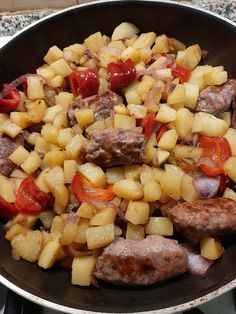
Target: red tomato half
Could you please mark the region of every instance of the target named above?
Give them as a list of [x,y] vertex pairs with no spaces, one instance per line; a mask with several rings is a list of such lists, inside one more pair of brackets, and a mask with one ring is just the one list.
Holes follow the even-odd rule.
[[0,198],[0,217],[3,218],[10,219],[16,215],[17,215],[19,211],[18,210],[15,206],[14,204],[10,203],[1,197]]
[[8,94],[4,98],[0,98],[0,113],[8,113],[15,110],[19,104],[20,102],[20,94],[18,90],[8,84],[3,84],[3,92]]
[[172,75],[175,77],[180,79],[180,83],[182,83],[186,82],[190,79],[191,75],[191,70],[190,72],[189,68],[175,64],[172,68],[171,71],[172,71]]

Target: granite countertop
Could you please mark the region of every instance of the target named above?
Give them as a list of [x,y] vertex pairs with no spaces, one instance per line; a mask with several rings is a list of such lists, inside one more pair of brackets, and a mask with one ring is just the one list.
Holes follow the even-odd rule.
[[[44,10],[30,11],[10,13],[4,12],[0,13],[0,36],[10,36],[14,34],[21,29],[35,21],[47,15],[56,11],[51,9],[46,9]],[[180,2],[186,3],[203,8],[210,10],[212,12],[214,12],[226,17],[236,22],[236,0],[194,0],[184,1],[180,0]]]

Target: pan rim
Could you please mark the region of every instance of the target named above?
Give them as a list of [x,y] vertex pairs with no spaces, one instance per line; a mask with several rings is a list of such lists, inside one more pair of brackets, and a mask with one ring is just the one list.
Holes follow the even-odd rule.
[[[12,290],[21,296],[40,305],[41,306],[45,307],[62,312],[74,314],[103,314],[103,312],[97,312],[84,310],[73,308],[63,305],[44,299],[24,290],[13,283],[0,274],[0,283]],[[214,299],[223,294],[231,290],[236,287],[236,278],[219,288],[203,296],[181,304],[158,310],[144,311],[138,312],[144,314],[168,314],[175,313],[186,310],[190,308],[198,306],[204,303]],[[92,1],[88,3],[80,4],[66,8],[57,12],[52,13],[40,19],[25,27],[12,36],[0,49],[0,51],[9,44],[16,38],[26,31],[47,20],[70,11],[76,10],[78,8],[89,7],[98,4],[105,4],[115,2],[121,2],[124,0],[98,0],[96,1]],[[190,4],[180,3],[176,1],[168,0],[145,0],[145,2],[148,2],[173,5],[171,6],[175,7],[176,6],[186,8],[203,13],[207,14],[231,25],[236,28],[236,23],[225,17],[206,9],[201,8],[193,6]],[[136,4],[139,2],[144,2],[144,0],[129,0],[129,2],[133,2]]]

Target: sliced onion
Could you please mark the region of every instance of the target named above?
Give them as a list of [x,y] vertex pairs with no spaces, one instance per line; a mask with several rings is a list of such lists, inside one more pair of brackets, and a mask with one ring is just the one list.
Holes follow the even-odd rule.
[[192,138],[192,142],[195,147],[196,147],[199,141],[199,135],[198,134],[194,134]]
[[169,80],[166,82],[166,86],[165,90],[167,94],[171,93],[174,89],[176,86],[177,85],[171,82],[173,81]]
[[87,202],[89,203],[98,209],[103,209],[109,207],[113,208],[115,211],[117,215],[121,220],[126,221],[125,219],[125,215],[123,211],[117,206],[113,203],[111,202],[107,202],[95,201],[94,200]]
[[196,249],[192,245],[188,244],[182,244],[181,246],[184,248],[188,257],[188,269],[189,273],[196,275],[204,275],[212,265],[213,265],[214,261],[209,260],[200,255]]
[[79,250],[75,249],[72,245],[66,245],[62,247],[65,254],[69,256],[75,257],[82,256],[93,255],[94,251],[90,250]]
[[90,58],[92,58],[98,61],[99,61],[99,58],[95,55],[88,49],[84,49],[86,50],[82,53],[85,55],[89,57]]
[[200,177],[195,177],[193,180],[193,185],[197,191],[201,199],[209,199],[214,197],[217,193],[219,188],[220,182],[220,177],[198,176]]
[[205,165],[212,168],[213,167],[215,167],[215,164],[213,160],[209,158],[205,157],[201,157],[198,161],[196,165],[198,167],[202,165]]
[[80,218],[72,211],[68,214],[67,220],[72,223],[77,224],[78,223]]

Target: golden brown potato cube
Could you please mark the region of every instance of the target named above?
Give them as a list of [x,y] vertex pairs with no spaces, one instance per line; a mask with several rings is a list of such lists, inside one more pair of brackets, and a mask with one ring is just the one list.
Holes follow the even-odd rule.
[[160,184],[154,180],[147,180],[143,187],[144,195],[144,201],[149,202],[153,202],[159,200],[161,196],[162,191],[161,190]]
[[138,49],[139,49],[143,48],[148,47],[150,48],[153,44],[154,43],[156,38],[156,34],[153,32],[150,32],[146,33],[142,33],[133,44],[132,47]]
[[113,42],[114,41],[119,40],[125,38],[130,37],[139,33],[139,30],[134,24],[126,22],[122,22],[124,23],[119,24],[114,30],[111,38]]
[[65,184],[71,183],[77,171],[77,162],[74,160],[65,160],[64,163],[64,170]]
[[12,223],[14,224],[18,223],[24,227],[27,228],[32,229],[38,219],[38,216],[32,215],[27,214],[19,213],[12,219]]
[[10,113],[10,117],[11,121],[15,123],[17,125],[23,129],[24,129],[31,125],[32,123],[32,122],[29,117],[27,112],[16,112],[14,111]]
[[155,120],[160,122],[167,123],[174,121],[176,118],[176,110],[171,108],[171,107],[164,105],[162,106],[161,106],[156,116]]
[[8,178],[0,174],[0,196],[10,203],[14,203],[16,198],[15,195],[15,193],[13,189],[13,186]]
[[37,68],[36,72],[37,74],[42,76],[49,80],[50,80],[55,76],[55,72],[47,65],[44,65],[42,66],[38,68]]
[[215,260],[220,258],[224,251],[224,249],[219,239],[210,236],[206,236],[206,237],[201,238],[200,242],[200,246],[201,254],[204,258],[206,258],[210,260]]
[[141,166],[139,165],[126,165],[124,168],[124,175],[126,179],[140,180],[139,179],[141,170]]
[[184,50],[180,51],[178,51],[176,59],[176,63],[180,65],[188,67],[191,70],[195,68],[201,60],[202,54],[200,46],[197,44],[190,46]]
[[174,175],[173,173],[165,173],[167,172],[163,173],[160,179],[160,182],[162,190],[170,197],[176,200],[179,200],[181,197],[181,180],[182,176],[178,175]]
[[44,157],[44,162],[48,164],[48,165],[52,167],[56,166],[60,166],[62,165],[64,161],[66,156],[64,151],[50,151],[46,153]]
[[44,176],[48,171],[49,173],[49,170],[51,169],[47,168],[45,169],[42,171],[41,171],[39,175],[36,179],[36,184],[40,190],[41,190],[46,193],[49,193],[50,191],[48,187],[44,181]]
[[86,202],[83,202],[78,209],[76,213],[77,216],[83,218],[88,218],[88,219],[92,218],[93,215],[96,214],[96,208],[92,205]]
[[199,199],[199,196],[194,186],[193,185],[193,179],[189,174],[185,174],[182,176],[181,183],[181,196],[184,200],[188,202],[192,202]]
[[44,211],[39,214],[39,218],[43,225],[46,229],[50,229],[52,225],[53,220],[55,216],[55,213],[51,210],[47,210],[49,211]]
[[29,229],[23,226],[19,223],[15,223],[7,232],[6,231],[5,238],[10,241],[16,236],[20,234],[22,234],[28,231],[29,231]]
[[37,136],[34,150],[40,155],[43,155],[50,150],[49,144],[46,141],[43,137],[39,136]]
[[144,185],[147,181],[152,179],[153,175],[153,172],[151,167],[145,164],[143,164],[141,168],[140,176],[140,180],[141,184],[143,184]]
[[108,207],[101,210],[92,217],[89,224],[91,225],[89,226],[96,226],[105,225],[109,224],[114,223],[116,215],[116,213],[115,211],[112,207]]
[[25,160],[20,166],[28,175],[32,174],[39,168],[41,164],[41,160],[38,154],[35,151],[31,151],[33,152],[30,152],[28,157]]
[[165,35],[160,35],[159,37],[158,35],[155,41],[155,44],[152,49],[152,53],[154,54],[165,53],[169,52],[170,47],[169,46],[169,41],[167,36]]
[[53,233],[58,232],[62,233],[65,223],[65,222],[61,216],[55,216],[52,222],[51,229],[50,228],[50,233]]
[[42,236],[40,230],[35,230],[37,231],[29,231],[22,234],[19,234],[12,239],[11,244],[13,250],[16,255],[30,262],[34,262],[38,260],[41,249],[42,241]]
[[19,166],[29,155],[29,153],[21,144],[8,158],[17,165]]
[[64,78],[62,78],[64,77],[60,75],[56,75],[52,80],[51,78],[51,83],[50,81],[52,87],[55,88],[62,87],[66,86],[66,82]]
[[60,92],[59,94],[55,96],[55,101],[56,105],[60,105],[63,109],[68,110],[69,106],[73,100],[74,98],[73,94],[68,92]]
[[71,141],[73,137],[72,133],[72,129],[70,128],[66,128],[64,129],[60,129],[58,132],[58,139],[57,137],[58,144],[61,148],[65,148],[67,144]]
[[165,217],[150,217],[148,224],[146,226],[146,234],[150,235],[157,234],[164,236],[173,236],[173,224],[172,222],[169,218]]
[[27,95],[29,99],[39,99],[44,97],[44,92],[41,80],[41,78],[32,76],[31,76],[27,78]]
[[67,245],[72,243],[77,232],[77,224],[69,222],[67,222],[64,226],[61,237],[59,241],[61,245]]
[[116,182],[121,180],[125,178],[124,175],[124,168],[122,167],[111,167],[113,168],[108,168],[106,171],[105,176],[106,174],[106,180],[108,184],[114,184]]
[[236,201],[236,193],[231,189],[227,187],[225,190],[224,195],[223,193],[223,198],[226,198],[231,199],[235,201]]
[[175,129],[171,129],[171,130],[166,131],[161,137],[158,143],[158,146],[160,149],[169,151],[173,149],[176,145],[178,138],[178,134],[176,130]]
[[126,129],[135,128],[136,126],[136,119],[132,117],[124,115],[116,114],[114,116],[114,128],[121,128]]
[[74,257],[72,265],[72,278],[71,282],[73,285],[86,286],[90,286],[91,282],[91,279],[94,268],[95,267],[96,259],[94,256],[82,256],[78,257]]
[[41,134],[43,138],[44,138],[46,142],[57,145],[55,144],[59,143],[57,141],[58,133],[58,129],[54,126],[50,124],[46,124],[42,127]]
[[140,240],[144,239],[145,233],[145,231],[144,226],[140,225],[134,225],[130,223],[128,223],[127,226],[126,235],[126,239],[135,240]]
[[219,72],[210,72],[205,74],[204,77],[205,83],[207,86],[210,85],[221,85],[227,81],[228,77],[228,73],[226,71],[223,71]]
[[79,172],[87,179],[95,185],[95,186],[103,188],[106,184],[106,177],[104,172],[101,167],[98,166],[92,163],[86,163],[78,167]]
[[232,128],[229,128],[227,132],[224,136],[226,138],[230,145],[231,151],[233,156],[236,156],[236,129]]
[[62,57],[63,57],[63,51],[55,45],[51,47],[48,51],[44,58],[44,61],[49,64],[50,64],[55,61]]
[[95,249],[106,246],[107,245],[113,241],[115,237],[115,233],[114,224],[113,224],[102,225],[104,226],[91,227],[89,228],[85,231],[86,233],[87,244],[89,249]]
[[185,108],[179,108],[181,109],[177,110],[176,119],[174,123],[175,125],[176,130],[178,133],[180,137],[185,138],[187,135],[191,130],[193,123],[193,117],[194,117],[193,113],[191,113],[189,109]]
[[76,160],[81,152],[82,151],[85,140],[83,136],[79,134],[78,134],[74,136],[66,146],[65,148],[66,150],[66,155],[67,159],[69,159]]
[[89,219],[80,218],[77,228],[77,232],[76,233],[73,241],[76,243],[83,244],[87,243],[86,232],[86,230],[90,227],[89,223]]
[[147,202],[139,201],[130,201],[128,205],[127,211],[126,211],[125,215],[125,219],[135,225],[141,224],[145,224],[148,222],[149,216],[149,205]]
[[75,112],[76,119],[80,127],[83,128],[92,123],[93,123],[94,120],[93,111],[92,109],[77,109]]
[[158,160],[158,166],[160,166],[166,162],[170,155],[170,152],[167,151],[162,149],[158,148],[156,152],[157,162]]
[[46,269],[51,268],[61,248],[60,243],[59,245],[58,241],[48,241],[42,251],[39,258],[38,265],[43,268]]
[[43,121],[46,123],[53,123],[53,122],[58,114],[63,111],[63,108],[59,105],[55,105],[51,107],[48,107],[45,111],[43,118]]
[[189,83],[191,82],[187,82],[185,83],[184,83],[186,94],[185,102],[185,106],[191,109],[195,109],[196,105],[199,95],[199,86],[197,84]]
[[132,200],[141,199],[143,196],[143,190],[142,186],[139,182],[132,179],[124,179],[115,183],[113,187],[113,192],[118,196],[123,198]]
[[102,34],[99,32],[97,32],[93,34],[86,38],[84,42],[86,46],[91,52],[95,53],[99,51],[105,44]]
[[225,162],[223,167],[224,169],[224,173],[230,177],[235,183],[236,181],[236,157],[234,156],[231,157]]
[[[140,95],[139,95],[137,91],[137,86],[138,88],[139,83],[135,83],[129,86],[129,87],[125,89],[125,97],[128,104],[133,104],[140,105],[142,104],[142,100]],[[117,113],[119,113],[118,111]],[[122,114],[124,114],[123,112]]]
[[192,128],[192,132],[194,133],[198,133],[202,135],[213,136],[224,136],[226,133],[229,127],[227,123],[225,121],[205,112],[199,112],[194,115],[194,118]]
[[185,102],[186,98],[186,93],[185,86],[182,84],[177,84],[171,93],[168,95],[167,102],[170,105],[178,104],[180,103]]
[[22,128],[16,124],[14,123],[9,119],[8,119],[1,124],[0,125],[0,132],[6,134],[12,138],[14,138],[18,135],[22,133]]
[[139,58],[140,58],[139,53],[140,52],[136,49],[132,47],[127,47],[121,54],[121,60],[125,61],[129,59],[131,59],[134,63],[138,62]]
[[129,112],[130,116],[136,119],[141,119],[145,118],[147,112],[147,108],[145,106],[141,105],[132,104],[128,104],[127,108]]
[[68,63],[65,59],[61,58],[57,60],[50,64],[50,66],[54,71],[56,74],[62,76],[63,78],[68,76],[72,71],[72,70]]

